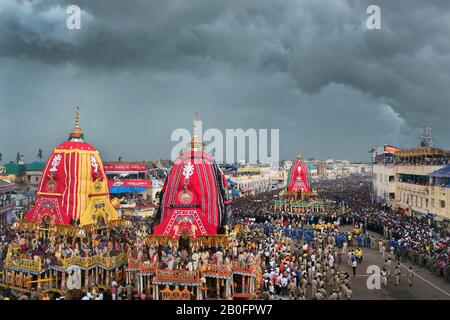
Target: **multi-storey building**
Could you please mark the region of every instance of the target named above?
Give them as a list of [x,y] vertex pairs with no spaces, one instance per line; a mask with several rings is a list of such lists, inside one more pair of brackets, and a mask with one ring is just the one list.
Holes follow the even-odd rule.
[[6,177],[5,179],[15,184],[18,192],[29,195],[34,197],[34,195],[37,190],[40,180],[43,169],[44,171],[45,163],[43,162],[34,162],[30,163],[9,163],[4,165]]
[[410,215],[427,215],[431,214],[440,220],[446,217],[450,217],[450,209],[436,211],[435,206],[431,207],[431,181],[429,174],[445,167],[450,159],[450,151],[437,149],[429,147],[419,147],[411,149],[401,150],[395,154],[396,193],[396,208],[400,211],[404,212]]
[[0,228],[4,227],[8,224],[8,220],[10,213],[14,212],[15,206],[15,202],[12,197],[12,193],[15,189],[15,185],[7,181],[0,179]]
[[321,161],[319,162],[318,163],[318,178],[321,179],[326,179],[327,175],[327,170],[326,163],[325,161]]
[[391,207],[395,199],[395,180],[394,157],[394,153],[398,150],[393,147],[385,145],[387,146],[380,147],[375,150],[373,161],[373,187],[374,201],[383,205]]
[[279,168],[277,169],[273,169],[270,173],[270,181],[272,186],[276,188],[280,188],[284,187],[286,183],[287,172],[288,171],[283,168]]
[[400,150],[396,150],[390,149],[391,152],[377,150],[374,155],[373,170],[373,188],[374,200],[389,206],[393,209],[405,214],[413,216],[420,216],[432,218],[438,221],[442,221],[446,219],[450,219],[449,190],[449,172],[448,165],[450,162],[450,151],[425,146],[410,149]]
[[439,216],[450,218],[449,212],[450,210],[450,165],[440,169],[428,175],[430,177],[429,200],[430,208],[431,212],[435,212]]

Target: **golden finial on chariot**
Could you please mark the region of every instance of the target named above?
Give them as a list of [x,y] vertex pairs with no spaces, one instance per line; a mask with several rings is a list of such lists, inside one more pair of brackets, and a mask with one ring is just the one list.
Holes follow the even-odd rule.
[[75,124],[74,128],[70,134],[69,137],[69,139],[83,139],[84,137],[83,131],[79,125],[79,107],[77,107],[76,110],[77,110],[75,114]]

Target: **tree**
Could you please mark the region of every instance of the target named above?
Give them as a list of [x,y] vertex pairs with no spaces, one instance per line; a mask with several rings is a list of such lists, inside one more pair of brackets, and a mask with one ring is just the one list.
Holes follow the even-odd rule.
[[4,154],[0,153],[0,164],[2,161],[3,155]]

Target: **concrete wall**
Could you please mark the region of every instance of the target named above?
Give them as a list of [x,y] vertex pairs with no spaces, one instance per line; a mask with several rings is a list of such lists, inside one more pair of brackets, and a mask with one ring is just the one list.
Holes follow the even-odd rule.
[[395,180],[395,172],[393,164],[384,165],[386,164],[373,164],[373,190],[377,200],[390,206],[392,206],[395,200],[395,195],[394,195],[394,199],[390,199],[390,194],[395,194],[396,193]]

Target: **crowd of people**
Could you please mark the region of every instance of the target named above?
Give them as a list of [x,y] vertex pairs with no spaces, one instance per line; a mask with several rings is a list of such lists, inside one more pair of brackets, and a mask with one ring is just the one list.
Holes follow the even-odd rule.
[[0,208],[7,206],[13,203],[13,201],[10,194],[0,194]]
[[446,165],[450,164],[450,162],[446,157],[442,156],[443,157],[429,158],[425,158],[419,159],[421,158],[410,160],[411,159],[399,158],[399,159],[395,161],[396,165],[418,165],[422,166],[427,165]]
[[243,229],[238,238],[241,246],[246,245],[246,250],[252,250],[261,257],[263,272],[263,279],[262,296],[268,299],[290,299],[294,300],[315,299],[345,300],[352,298],[353,294],[350,284],[350,275],[339,267],[343,262],[343,255],[353,263],[357,263],[358,258],[356,253],[347,248],[350,233],[338,231],[340,224],[346,218],[336,205],[325,213],[301,214],[289,212],[274,212],[274,202],[279,196],[280,189],[270,192],[236,199],[233,204],[233,212],[237,222]]
[[[43,268],[59,266],[63,264],[64,259],[75,257],[81,257],[83,258],[97,256],[104,257],[113,257],[130,252],[134,246],[137,238],[147,233],[150,228],[150,221],[137,217],[133,217],[127,227],[110,227],[102,229],[95,229],[90,232],[81,234],[68,232],[61,233],[43,229],[37,229],[15,228],[13,224],[5,228],[0,229],[0,262],[2,266],[5,263],[8,253],[12,259],[16,259],[20,258],[32,260],[40,260]],[[97,296],[92,290],[96,285],[93,275],[89,281],[91,287],[90,296],[94,299],[102,300],[98,295],[100,290],[97,290]],[[20,294],[15,298],[30,299],[37,299],[36,292],[31,292],[27,294]],[[127,283],[124,282],[116,285],[116,289],[121,286],[126,287]],[[14,297],[10,289],[7,296]],[[65,298],[55,294],[54,297],[60,299]],[[39,297],[44,300],[49,294]]]
[[[212,265],[230,266],[233,260],[248,265],[260,260],[262,271],[262,282],[260,290],[260,299],[292,299],[341,300],[352,299],[351,276],[356,274],[357,265],[363,260],[361,248],[373,248],[373,238],[369,233],[375,233],[387,240],[376,245],[386,260],[382,268],[382,283],[392,274],[400,282],[401,271],[396,262],[406,258],[441,275],[449,282],[449,234],[426,221],[399,214],[373,204],[371,200],[369,182],[359,176],[331,181],[324,181],[317,183],[316,189],[320,198],[329,200],[330,205],[324,213],[310,213],[274,212],[274,202],[279,196],[279,190],[238,198],[233,203],[234,227],[228,247],[185,247],[172,244],[153,246],[143,241],[144,235],[149,233],[152,220],[133,217],[129,228],[108,228],[82,237],[52,234],[43,235],[38,231],[30,231],[8,228],[0,230],[0,259],[4,262],[9,248],[15,247],[14,254],[31,259],[40,257],[45,265],[58,265],[63,258],[75,256],[87,257],[95,255],[112,256],[126,252],[129,257],[148,267],[172,270],[204,271]],[[105,295],[114,299],[133,299],[135,291],[131,282],[114,282],[108,292],[90,290],[84,293],[83,299],[104,299]],[[411,269],[406,273],[410,284],[414,274]],[[342,226],[351,226],[352,231],[343,231]]]
[[[238,238],[240,242],[241,247],[260,256],[263,270],[263,277],[262,296],[268,299],[287,298],[293,300],[313,299],[318,300],[328,299],[333,300],[343,300],[352,298],[352,291],[350,285],[350,275],[345,272],[340,271],[339,267],[343,253],[346,254],[344,243],[347,235],[337,232],[336,225],[330,223],[327,227],[320,229],[302,229],[303,222],[294,217],[281,217],[271,217],[264,222],[257,222],[257,218],[243,218],[239,222],[243,229]],[[353,253],[350,258],[354,259]]]
[[370,231],[378,234],[389,240],[389,244],[386,250],[394,253],[398,259],[409,260],[422,267],[426,267],[431,271],[444,277],[449,282],[449,251],[450,235],[448,231],[439,229],[433,221],[420,217],[413,217],[393,211],[389,208],[384,208],[372,203],[370,195],[370,183],[355,177],[320,183],[318,187],[323,195],[336,201],[346,203],[349,207],[347,219],[353,224],[360,224],[364,231]]
[[53,265],[60,265],[63,259],[76,256],[83,257],[91,257],[96,255],[112,257],[122,253],[126,253],[133,244],[132,240],[143,228],[143,224],[138,222],[127,228],[117,227],[94,230],[87,234],[82,234],[60,233],[47,230],[14,228],[11,226],[0,231],[0,257],[3,262],[6,257],[7,251],[11,248],[10,252],[12,256],[18,258],[35,259],[40,258],[44,266]]

